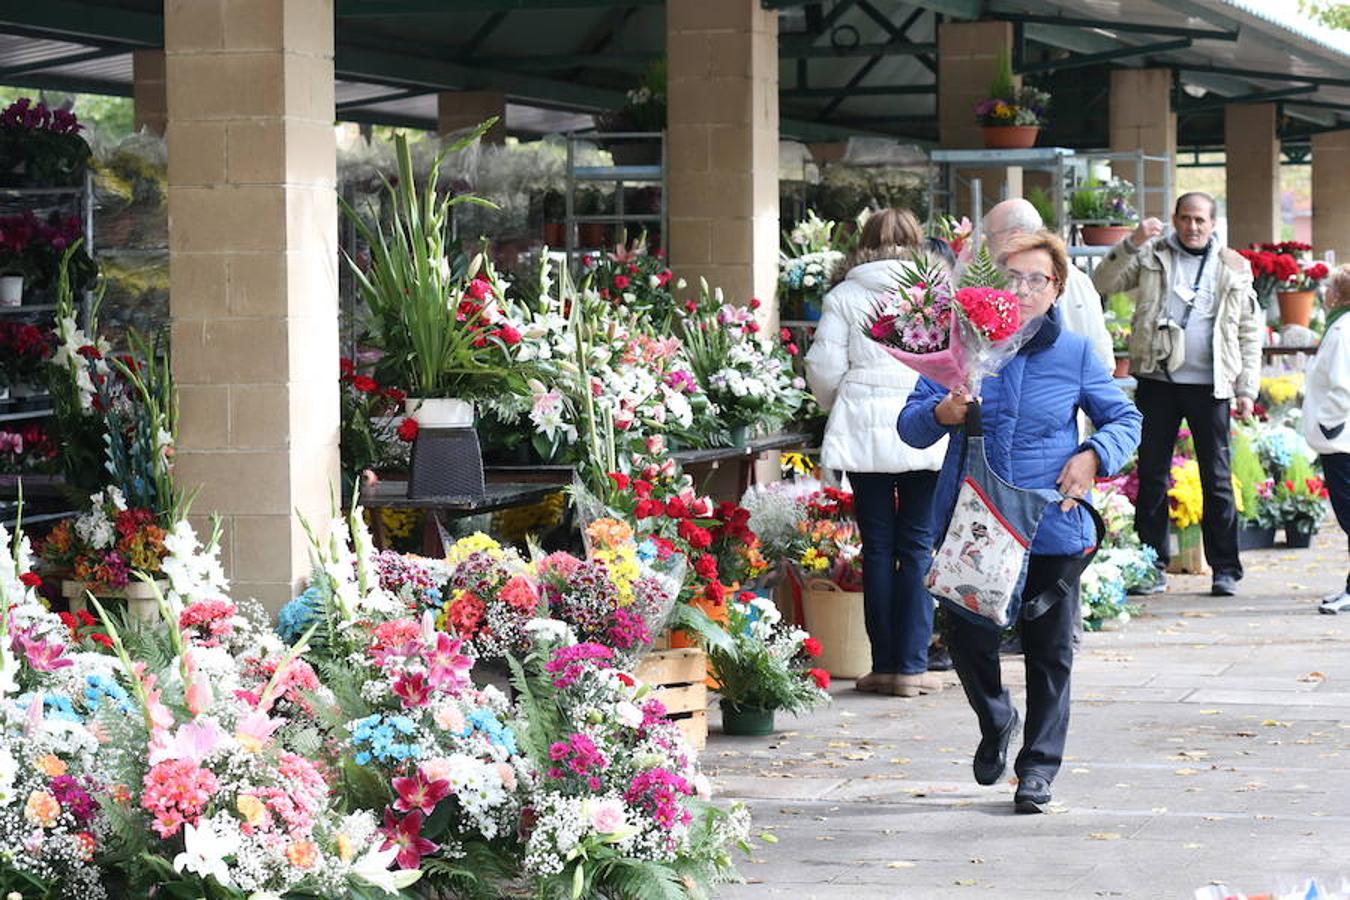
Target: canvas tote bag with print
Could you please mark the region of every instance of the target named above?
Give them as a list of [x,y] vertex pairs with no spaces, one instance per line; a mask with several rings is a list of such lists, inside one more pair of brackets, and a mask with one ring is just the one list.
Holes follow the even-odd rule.
[[[1059,492],[1046,489],[1026,489],[1009,484],[992,471],[987,461],[978,402],[972,402],[968,409],[964,454],[965,470],[954,507],[926,580],[930,594],[968,617],[974,616],[1000,628],[1008,626],[1015,618],[1028,564],[1031,544],[1047,506],[1065,499]],[[1035,597],[1024,614],[1033,618],[1049,607],[1054,597]],[[1099,546],[1106,528],[1099,514],[1087,502],[1079,501],[1095,521]],[[1085,553],[1078,576],[1097,552],[1094,546]]]

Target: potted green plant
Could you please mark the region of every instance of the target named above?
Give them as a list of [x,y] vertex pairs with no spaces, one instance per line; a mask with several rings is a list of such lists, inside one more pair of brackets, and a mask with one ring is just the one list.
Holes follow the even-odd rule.
[[1311,465],[1301,454],[1295,453],[1285,470],[1283,480],[1275,486],[1275,494],[1284,522],[1287,545],[1292,548],[1305,548],[1310,546],[1311,538],[1327,513],[1328,493],[1322,479],[1315,477]]
[[[447,435],[440,432],[473,430],[475,397],[513,392],[511,385],[521,380],[519,370],[512,366],[512,349],[521,336],[502,311],[503,287],[485,253],[479,253],[464,265],[453,259],[449,227],[453,206],[462,203],[492,204],[470,194],[442,195],[437,189],[437,176],[443,154],[458,151],[479,138],[496,119],[490,119],[437,157],[424,186],[418,190],[408,142],[402,134],[395,137],[398,182],[385,184],[388,222],[372,227],[345,201],[341,205],[370,249],[370,266],[364,269],[352,256],[347,258],[360,295],[371,311],[370,342],[382,351],[410,395],[405,401],[407,416],[417,422],[409,484],[410,496],[420,496],[429,482],[445,487],[453,477],[436,477],[434,459],[455,469],[460,466],[447,441],[465,441],[466,434]],[[476,435],[457,452],[478,460],[476,479],[469,471],[465,493],[482,492],[481,464]],[[428,441],[437,440],[440,450],[432,454]]]
[[806,711],[828,701],[829,673],[812,665],[820,646],[804,632],[783,622],[777,608],[771,600],[749,592],[742,592],[725,605],[727,640],[708,646],[710,672],[719,686],[724,733],[759,737],[773,732],[776,712],[780,710],[795,714]]
[[0,307],[16,307],[21,305],[24,287],[30,268],[25,248],[27,243],[10,228],[6,228],[4,222],[0,220]]
[[1013,75],[1010,54],[1005,50],[999,54],[988,97],[975,106],[975,116],[982,128],[986,149],[1025,149],[1034,146],[1040,129],[1048,120],[1046,113],[1050,102],[1050,94],[1031,86],[1018,87]]
[[[599,122],[605,132],[626,133],[652,133],[665,131],[667,116],[667,69],[665,59],[661,58],[651,63],[644,72],[638,85],[627,91],[624,105],[618,109],[602,115]],[[651,139],[618,139],[606,140],[605,144],[617,166],[660,165],[662,142]]]
[[1246,431],[1239,427],[1233,435],[1231,443],[1231,465],[1239,516],[1238,542],[1240,550],[1269,548],[1274,546],[1276,529],[1282,524],[1280,505],[1275,498],[1273,481],[1267,475]]
[[1090,246],[1105,246],[1114,245],[1128,236],[1138,222],[1138,214],[1129,201],[1136,194],[1134,184],[1116,177],[1103,182],[1095,177],[1089,177],[1083,188],[1075,191],[1071,196],[1070,203],[1071,217],[1079,223],[1083,243]]

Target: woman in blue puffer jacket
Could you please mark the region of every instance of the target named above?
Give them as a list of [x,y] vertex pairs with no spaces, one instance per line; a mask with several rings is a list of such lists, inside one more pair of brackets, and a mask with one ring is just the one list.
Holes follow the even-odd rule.
[[[1019,487],[1059,490],[1066,498],[1086,497],[1096,476],[1113,474],[1127,462],[1140,440],[1141,414],[1114,383],[1085,338],[1061,329],[1055,303],[1063,289],[1069,264],[1063,242],[1048,231],[1011,238],[999,256],[1024,321],[1044,315],[1040,330],[998,374],[984,379],[980,401],[987,459],[996,475]],[[1019,780],[1015,800],[1019,812],[1040,812],[1050,801],[1050,785],[1061,764],[1068,724],[1074,625],[1080,614],[1076,565],[1097,541],[1092,518],[1070,498],[1047,509],[1032,542],[1022,604],[1041,596],[1036,617],[1020,621],[1027,682],[1026,736],[1014,767]],[[994,784],[1005,770],[1007,747],[1021,720],[1001,679],[999,659],[1000,630],[992,623],[954,610],[947,618],[947,638],[953,662],[982,731],[972,767],[978,784]],[[926,447],[952,434],[934,498],[935,534],[943,534],[962,478],[963,424],[969,399],[961,390],[949,392],[925,377],[916,385],[898,419],[899,437],[913,447]],[[1077,414],[1080,409],[1090,418],[1097,431],[1085,441],[1078,439]]]

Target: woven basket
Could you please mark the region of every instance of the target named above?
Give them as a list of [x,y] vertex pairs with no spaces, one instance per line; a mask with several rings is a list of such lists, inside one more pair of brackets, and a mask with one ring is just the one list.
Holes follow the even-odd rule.
[[871,649],[865,625],[863,593],[843,590],[831,581],[824,579],[812,579],[807,583],[803,598],[804,627],[822,644],[822,653],[815,663],[835,676],[842,678],[856,678],[870,671],[872,662]]

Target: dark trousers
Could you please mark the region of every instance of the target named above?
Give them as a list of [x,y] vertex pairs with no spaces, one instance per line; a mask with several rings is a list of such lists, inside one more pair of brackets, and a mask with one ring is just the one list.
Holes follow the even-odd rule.
[[[1033,773],[1052,781],[1062,762],[1070,714],[1070,679],[1073,657],[1074,622],[1080,617],[1079,581],[1074,578],[1067,594],[1034,619],[1022,619],[1019,624],[1026,679],[1026,707],[1024,739],[1014,767],[1019,778]],[[982,736],[993,738],[1006,726],[1014,711],[1010,692],[1002,685],[999,650],[1002,632],[992,625],[976,622],[958,614],[944,615],[949,651],[968,700],[977,717]],[[1078,557],[1032,555],[1023,596],[1024,602],[1051,588],[1065,575],[1067,569],[1082,562]]]
[[924,584],[932,553],[932,502],[938,474],[932,470],[903,473],[849,473],[862,546],[865,624],[872,650],[872,672],[918,674],[927,672],[927,651],[932,636],[933,601]]
[[[1337,521],[1343,531],[1350,535],[1350,454],[1339,453],[1321,455],[1320,460],[1322,464],[1325,482]],[[1346,592],[1350,593],[1350,575],[1347,575]]]
[[1134,401],[1144,417],[1138,455],[1139,490],[1136,505],[1136,529],[1141,541],[1156,550],[1160,567],[1165,567],[1170,558],[1168,547],[1169,514],[1168,487],[1171,463],[1181,422],[1184,418],[1193,436],[1203,494],[1202,534],[1206,558],[1215,575],[1227,575],[1241,579],[1243,572],[1237,545],[1237,510],[1232,484],[1229,438],[1230,418],[1229,401],[1214,398],[1212,386],[1168,383],[1140,377]]

